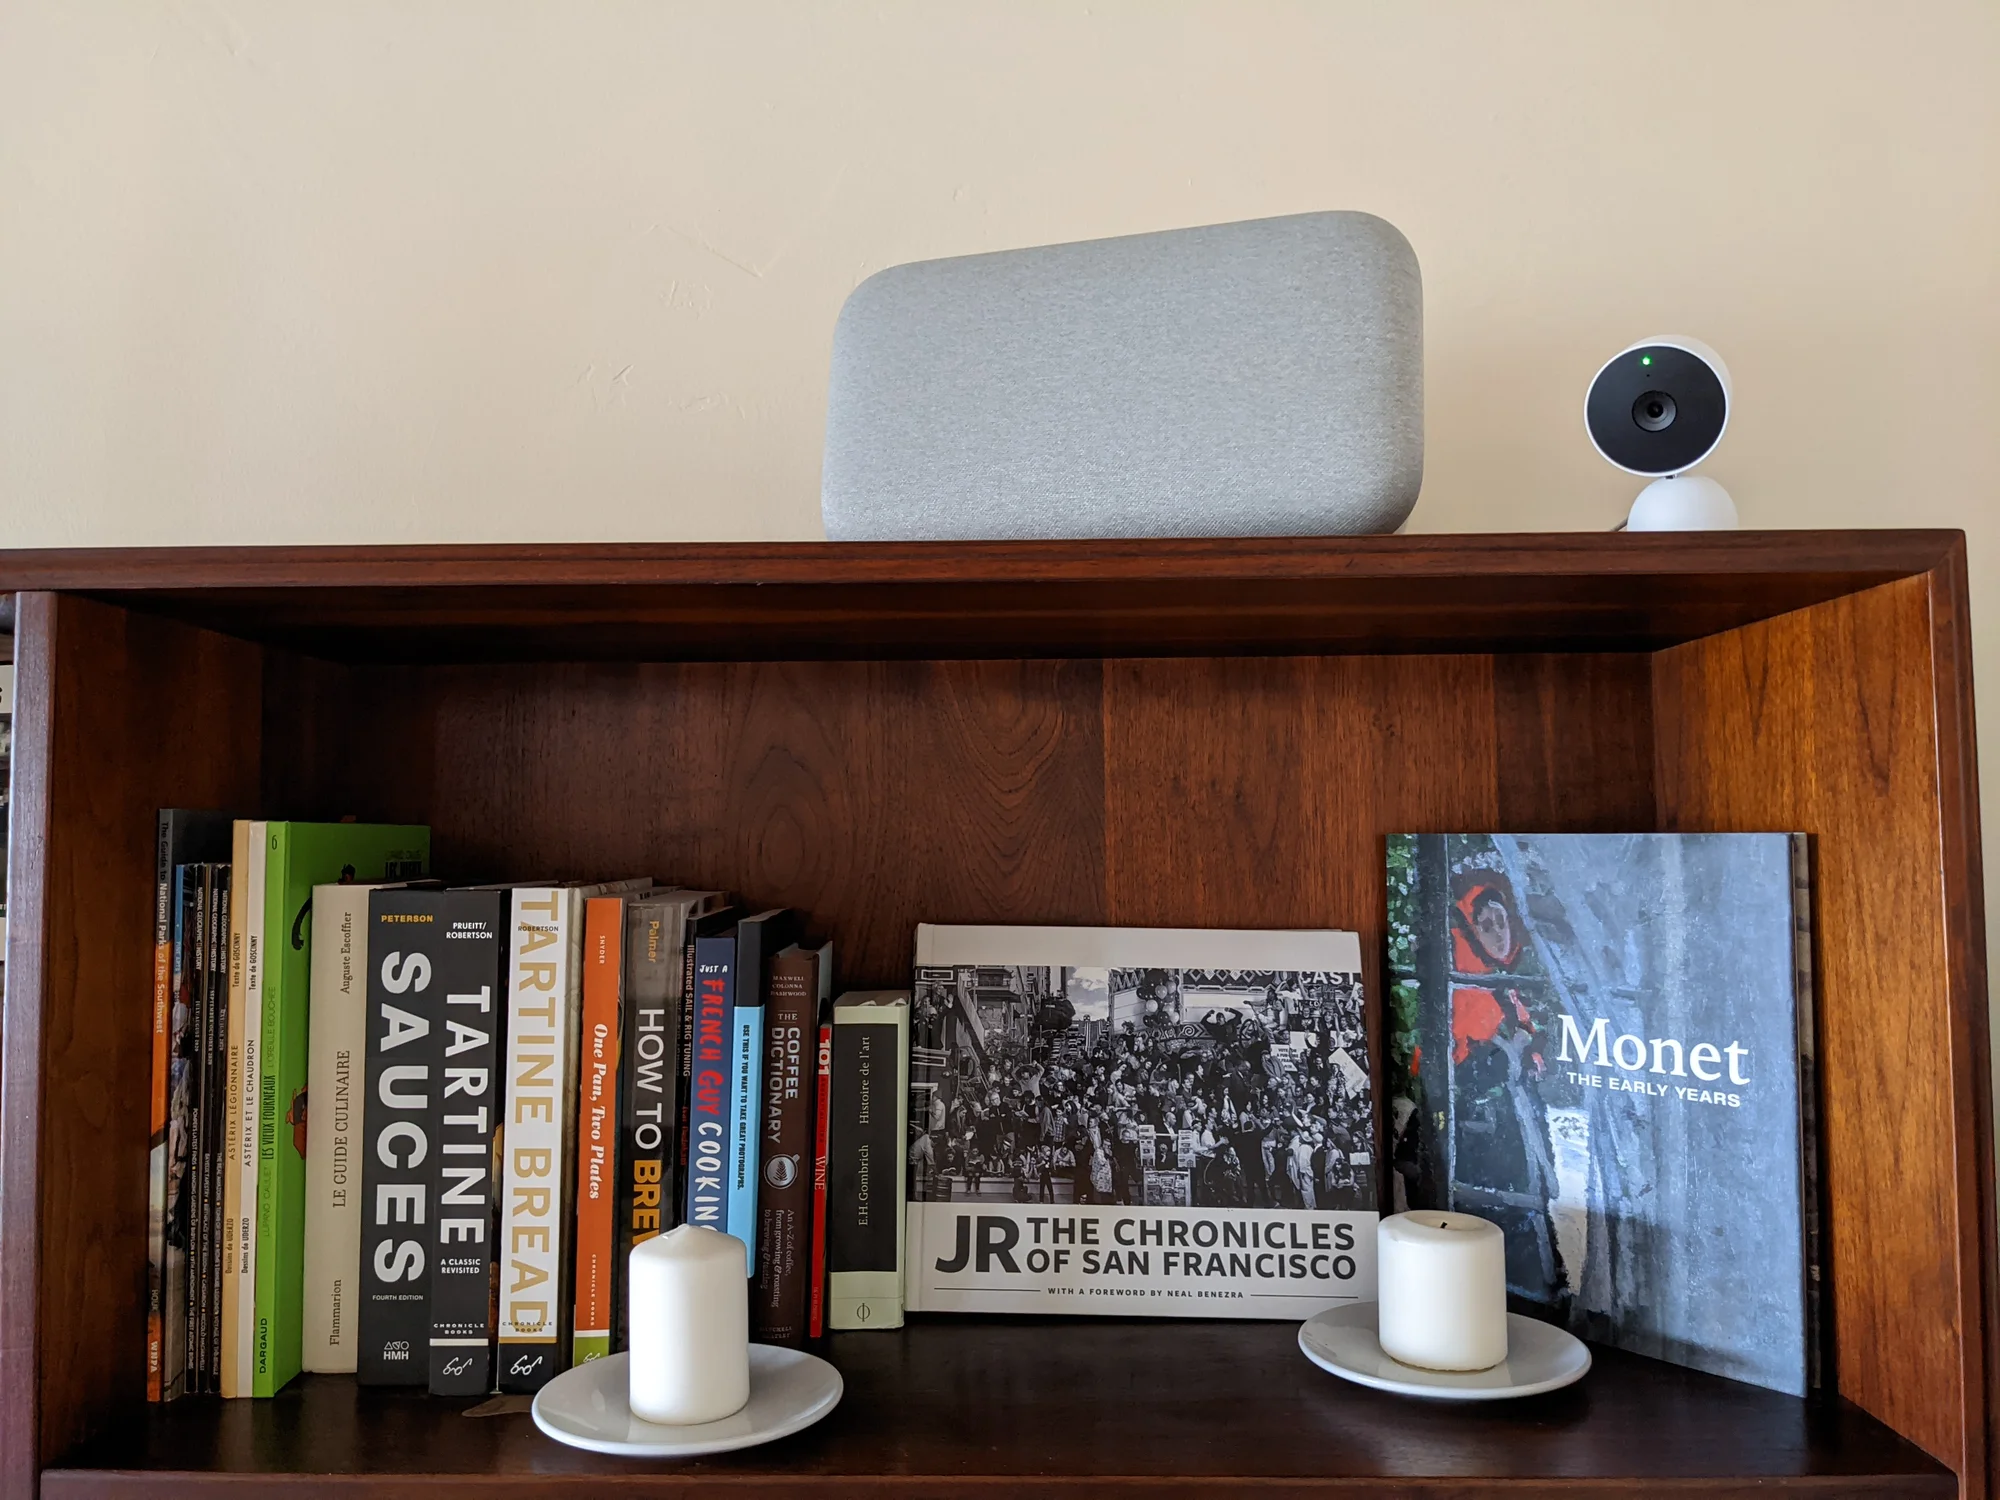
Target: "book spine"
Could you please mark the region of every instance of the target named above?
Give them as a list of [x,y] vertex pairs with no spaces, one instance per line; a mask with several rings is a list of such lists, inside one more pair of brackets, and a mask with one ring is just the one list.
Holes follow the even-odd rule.
[[190,1284],[195,1267],[192,1208],[198,1167],[199,1054],[200,1031],[195,1015],[192,943],[199,882],[191,879],[188,865],[177,865],[174,874],[170,1039],[171,1046],[164,1242],[163,1335],[163,1400],[172,1400],[189,1392],[189,1353],[191,1345]]
[[224,1247],[221,1222],[227,1164],[224,1090],[227,1074],[228,940],[231,905],[231,865],[213,865],[212,870],[213,887],[208,930],[209,958],[208,981],[209,1004],[213,1019],[211,1069],[218,1088],[209,1110],[210,1124],[217,1146],[210,1164],[210,1193],[213,1241],[206,1273],[216,1314],[210,1318],[208,1358],[212,1389],[219,1389],[222,1345],[221,1334],[221,1272]]
[[331,885],[315,889],[309,996],[309,1071],[307,1095],[313,1106],[307,1142],[306,1226],[303,1245],[302,1366],[311,1373],[352,1373],[355,1368],[355,1291],[359,1284],[361,1218],[360,1145],[363,1105],[360,1069],[366,1052],[368,890],[354,885]]
[[269,964],[270,935],[267,928],[268,823],[255,821],[246,824],[247,877],[242,887],[244,910],[244,980],[241,1008],[241,1067],[231,1103],[236,1122],[231,1134],[230,1170],[239,1176],[239,1187],[235,1194],[233,1292],[228,1304],[230,1341],[239,1381],[230,1394],[248,1394],[254,1353],[259,1174],[258,1124],[264,1060],[263,991]]
[[1807,1389],[1820,1390],[1826,1383],[1823,1187],[1818,1142],[1820,1112],[1814,977],[1812,899],[1812,836],[1794,833],[1789,842],[1792,872],[1795,1019],[1798,1063],[1799,1137],[1801,1145],[1801,1219],[1803,1243]]
[[251,1395],[271,1397],[300,1371],[308,1045],[307,992],[312,887],[304,870],[310,858],[300,843],[302,825],[275,822],[268,825],[261,1042],[257,1132],[258,1186],[253,1297],[254,1360]]
[[156,831],[156,874],[153,967],[152,1065],[149,1119],[148,1182],[148,1285],[146,1371],[147,1400],[158,1403],[164,1399],[168,1118],[171,1060],[173,889],[173,814],[164,808],[158,813]]
[[210,961],[207,933],[213,894],[212,865],[194,866],[190,877],[197,887],[194,923],[189,939],[192,957],[194,1001],[198,1030],[198,1080],[195,1110],[197,1119],[192,1215],[193,1251],[189,1279],[192,1299],[190,1344],[188,1349],[189,1391],[202,1394],[216,1389],[216,1371],[210,1362],[210,1331],[216,1293],[211,1274],[214,1261],[216,1207],[213,1193],[211,1167],[220,1144],[212,1124],[210,1102],[220,1097],[222,1081],[214,1076],[213,1053],[215,1019],[208,982]]
[[796,1346],[806,1337],[807,1228],[810,1210],[815,1088],[816,953],[794,948],[774,956],[768,968],[757,1203],[756,1280],[752,1296],[752,1325],[759,1342]]
[[821,1022],[817,1035],[817,1046],[814,1157],[811,1226],[811,1256],[808,1280],[807,1337],[820,1338],[825,1331],[826,1235],[828,1211],[832,1038],[831,1020]]
[[624,997],[620,1052],[613,1282],[614,1348],[625,1348],[627,1304],[623,1281],[632,1248],[672,1226],[677,1217],[669,1166],[676,1158],[679,1064],[673,1043],[679,1032],[676,1000],[681,964],[674,907],[662,902],[636,902],[627,907]]
[[302,1361],[309,1034],[308,1004],[314,886],[331,880],[394,881],[421,876],[428,853],[428,831],[420,826],[272,821],[266,831],[265,928],[257,1129],[258,1193],[256,1201],[251,1395],[272,1396],[300,1372]]
[[442,955],[445,996],[436,1183],[437,1235],[431,1285],[429,1341],[429,1391],[437,1395],[480,1395],[493,1388],[498,1187],[496,1112],[500,1063],[506,899],[498,892],[455,892],[438,897],[447,923]]
[[[239,819],[232,824],[230,949],[227,1008],[225,1014],[225,1068],[224,1141],[232,1143],[240,1139],[242,1128],[242,1081],[245,996],[245,925],[250,904],[244,891],[252,869],[248,846],[250,823]],[[220,1389],[225,1396],[237,1395],[238,1335],[235,1310],[238,1287],[239,1258],[238,1229],[242,1213],[240,1165],[232,1150],[225,1161],[221,1253],[222,1323]]]
[[426,1210],[434,1173],[435,1093],[441,1029],[436,918],[402,892],[376,892],[370,898],[367,1041],[365,1063],[362,1262],[356,1376],[363,1385],[406,1386],[425,1384],[428,1316],[430,1213]]
[[569,1050],[567,992],[569,892],[559,888],[527,888],[513,892],[509,942],[504,1193],[500,1316],[498,1334],[498,1387],[505,1392],[530,1393],[544,1385],[559,1369],[564,1243],[563,1221],[564,1096]]
[[831,1134],[828,1197],[828,1328],[899,1328],[903,1323],[904,1141],[906,1131],[908,1003],[844,1003],[834,1008]]
[[612,1338],[615,1152],[618,1124],[616,1113],[621,1020],[624,901],[616,896],[585,901],[575,1182],[575,1250],[572,1363],[578,1364],[610,1354]]
[[189,1151],[186,1182],[188,1242],[184,1291],[187,1338],[183,1350],[184,1388],[187,1395],[203,1392],[203,1377],[205,1289],[202,1284],[205,1198],[208,1194],[206,1152],[209,1145],[205,1110],[211,1081],[209,1076],[210,1018],[207,1011],[202,955],[206,904],[205,871],[198,863],[183,866],[186,901],[184,936],[186,942],[191,1038],[191,1093]]
[[694,1013],[689,1107],[687,1189],[683,1218],[685,1223],[727,1232],[728,1222],[727,1180],[733,996],[734,937],[704,936],[695,938],[694,988],[688,1003]]
[[689,1149],[692,1103],[692,1079],[694,1060],[694,1032],[697,1009],[696,938],[691,932],[684,939],[681,955],[682,973],[680,992],[679,1027],[676,1049],[676,1085],[675,1150],[673,1179],[669,1196],[681,1221],[686,1222],[686,1208],[689,1185]]
[[728,1232],[744,1242],[746,1249],[746,1276],[756,1275],[758,1188],[761,1140],[764,1010],[762,1003],[744,1003],[740,995],[731,1017],[731,1076],[728,1119],[729,1128],[726,1185]]
[[254,1205],[245,1204],[245,1218],[254,1218],[255,1256],[249,1267],[250,1349],[245,1395],[267,1397],[274,1394],[277,1288],[280,1263],[301,1251],[299,1243],[281,1233],[279,1130],[291,1091],[284,1087],[285,1076],[296,1061],[290,1033],[293,1018],[283,958],[292,926],[286,900],[290,869],[290,824],[273,822],[266,825],[266,874],[262,899],[265,911],[258,1083],[256,1098],[255,1146],[258,1189]]

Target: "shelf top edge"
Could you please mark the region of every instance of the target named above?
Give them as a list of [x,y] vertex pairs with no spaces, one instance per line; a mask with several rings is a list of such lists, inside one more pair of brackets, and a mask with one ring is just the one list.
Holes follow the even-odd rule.
[[745,585],[823,586],[928,583],[1008,583],[1573,577],[1827,577],[1855,589],[1929,572],[1964,547],[1962,530],[1903,529],[1630,534],[1590,532],[1342,537],[854,543],[823,542],[470,544],[466,545],[0,549],[0,591],[171,592],[283,588],[385,588],[410,589]]

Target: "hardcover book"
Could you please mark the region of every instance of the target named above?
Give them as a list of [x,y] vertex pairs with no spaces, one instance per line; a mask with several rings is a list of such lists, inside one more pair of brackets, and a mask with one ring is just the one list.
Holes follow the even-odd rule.
[[[908,1292],[910,1310],[1305,1319],[1329,1307],[1373,1299],[1376,1215],[1375,1123],[1358,938],[1351,932],[920,926],[918,933],[910,1077]],[[839,1219],[840,1028],[835,1027],[835,1229]]]
[[910,1000],[906,991],[848,992],[833,1006],[827,1246],[828,1283],[826,1324],[829,1329],[898,1328],[904,1323],[903,1247],[906,1224],[902,1165],[909,1072]]
[[434,893],[391,889],[371,893],[361,1189],[363,1206],[356,1376],[362,1385],[421,1386],[427,1383],[428,1305],[434,1258],[437,1131],[445,1016],[443,974],[446,944]]
[[830,1119],[832,1052],[832,1023],[830,1013],[823,1016],[818,1027],[816,1045],[816,1089],[810,1241],[807,1298],[807,1337],[818,1339],[825,1332],[826,1242],[830,1156]]
[[572,1310],[573,1233],[569,1217],[573,1202],[584,903],[590,897],[645,891],[652,883],[644,878],[589,886],[538,886],[513,889],[510,908],[507,983],[508,1004],[503,1132],[503,1195],[497,1385],[503,1392],[532,1393],[565,1367]]
[[262,1056],[262,982],[266,905],[262,898],[266,869],[266,822],[238,819],[233,828],[229,991],[226,1018],[225,1181],[222,1202],[223,1226],[220,1326],[221,1349],[220,1388],[223,1396],[236,1397],[252,1393],[247,1375],[254,1361],[256,1212],[258,1173],[257,1128]]
[[625,900],[612,895],[585,901],[578,1117],[576,1122],[574,1303],[570,1361],[576,1365],[611,1353],[615,1238],[613,1215],[623,984]]
[[218,1244],[220,1210],[215,1189],[216,1170],[223,1148],[216,1107],[223,1090],[223,1077],[215,1065],[217,1036],[221,1023],[210,982],[213,962],[210,919],[215,906],[215,872],[230,867],[206,863],[186,867],[193,902],[187,932],[191,953],[191,979],[197,1039],[197,1072],[195,1094],[195,1155],[191,1210],[192,1264],[188,1284],[190,1339],[186,1353],[188,1390],[197,1394],[218,1390],[220,1369],[214,1357],[213,1333],[218,1310],[220,1263]]
[[673,1190],[678,1158],[680,1079],[678,1051],[683,993],[683,952],[689,921],[723,901],[721,892],[675,890],[633,898],[626,906],[623,1018],[621,1036],[613,1275],[614,1347],[626,1348],[625,1271],[632,1247],[679,1223],[680,1201]]
[[228,944],[231,907],[232,865],[213,864],[206,866],[209,889],[205,962],[206,1008],[210,1017],[210,1064],[212,1087],[204,1105],[213,1150],[209,1153],[208,1208],[209,1244],[204,1261],[204,1282],[208,1289],[210,1313],[207,1323],[204,1390],[219,1390],[222,1357],[221,1274],[225,1241],[221,1215],[224,1198],[227,1152],[223,1134],[225,1123],[224,1091],[227,1069]]
[[364,1097],[362,1068],[366,1050],[369,896],[383,884],[317,885],[313,891],[307,1098],[315,1103],[306,1144],[306,1225],[303,1250],[302,1367],[308,1373],[353,1373],[356,1367],[356,1302],[359,1286],[362,1203],[360,1178]]
[[436,1217],[429,1295],[428,1390],[435,1395],[481,1395],[493,1389],[498,1260],[497,1120],[508,901],[498,890],[424,892],[443,932],[438,981],[443,990],[441,1060],[435,1109],[436,1169],[433,1181]]
[[1393,835],[1388,844],[1390,945],[1389,1075],[1394,1112],[1396,1206],[1452,1208],[1495,1220],[1506,1234],[1509,1291],[1548,1318],[1600,1342],[1800,1396],[1816,1383],[1816,1238],[1808,849],[1804,837],[1779,834]]
[[691,1069],[684,1223],[728,1232],[728,1184],[730,1096],[733,1074],[735,936],[733,928],[717,935],[697,935],[693,943],[693,987],[689,1001],[692,1017]]
[[695,1033],[699,993],[696,978],[696,940],[730,932],[741,912],[725,900],[700,915],[690,917],[686,928],[682,953],[683,966],[681,992],[683,999],[679,1012],[680,1032],[677,1050],[678,1082],[678,1124],[671,1199],[681,1220],[685,1223],[691,1175],[691,1136],[695,1057]]
[[211,1019],[207,1010],[203,961],[204,863],[185,863],[176,869],[177,897],[175,975],[177,1002],[187,1012],[182,1044],[186,1067],[185,1129],[181,1192],[175,1216],[183,1242],[182,1271],[176,1297],[182,1336],[178,1364],[181,1395],[201,1392],[204,1348],[198,1314],[204,1277],[203,1201],[207,1195],[208,1107],[212,1069],[210,1065]]
[[795,915],[787,909],[771,909],[743,919],[737,924],[733,974],[734,1004],[731,1025],[731,1079],[728,1112],[728,1155],[726,1168],[727,1230],[746,1245],[746,1277],[756,1275],[760,1161],[761,1157],[766,980],[769,957],[788,942]]
[[189,1016],[179,994],[174,961],[178,918],[176,867],[186,862],[222,860],[229,852],[230,819],[226,813],[162,808],[157,817],[156,845],[151,1093],[150,1097],[147,1352],[147,1394],[150,1401],[163,1401],[183,1394],[184,1376],[181,1366],[186,1334],[183,1312],[175,1300],[186,1274],[185,1226],[176,1222],[184,1192],[190,1082],[182,1049]]
[[796,1346],[806,1337],[808,1313],[807,1283],[811,1252],[809,1229],[814,1161],[817,1084],[816,1050],[818,1022],[831,990],[832,944],[787,947],[770,961],[767,990],[758,1204],[757,1270],[751,1305],[753,1336],[758,1342]]
[[423,877],[428,866],[430,835],[426,826],[274,821],[265,825],[265,865],[261,893],[263,928],[261,993],[254,1005],[262,1013],[253,1096],[246,1087],[245,1105],[255,1104],[255,1194],[244,1193],[244,1218],[250,1222],[254,1256],[252,1347],[246,1395],[271,1397],[302,1370],[306,1181],[308,1007],[312,892],[320,884],[395,882]]

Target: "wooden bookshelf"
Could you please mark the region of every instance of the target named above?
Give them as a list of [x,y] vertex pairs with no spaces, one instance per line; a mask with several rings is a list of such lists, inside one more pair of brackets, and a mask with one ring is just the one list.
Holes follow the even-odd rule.
[[[681,1491],[960,1494],[1420,1492],[1990,1494],[1994,1248],[1990,1102],[1964,542],[1956,531],[1100,543],[291,549],[0,553],[0,590],[19,590],[12,896],[0,1065],[0,1497],[272,1491],[301,1496]],[[823,1427],[764,1450],[677,1468],[595,1460],[541,1440],[524,1415],[470,1419],[460,1403],[359,1392],[343,1378],[306,1379],[272,1402],[143,1402],[153,812],[162,804],[430,822],[443,876],[665,874],[807,908],[836,935],[844,986],[904,981],[917,920],[1358,927],[1379,996],[1383,834],[1405,829],[1803,830],[1816,835],[1828,1299],[1837,1394],[1805,1403],[1609,1351],[1579,1389],[1474,1413],[1378,1397],[1311,1370],[1282,1324],[942,1321],[830,1341],[850,1393]]]

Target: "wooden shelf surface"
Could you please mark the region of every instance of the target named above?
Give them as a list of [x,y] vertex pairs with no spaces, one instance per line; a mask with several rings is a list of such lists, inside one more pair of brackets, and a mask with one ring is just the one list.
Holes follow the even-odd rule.
[[739,1499],[787,1494],[1078,1495],[1100,1492],[1283,1496],[1325,1492],[1467,1495],[1505,1490],[1629,1496],[1685,1492],[1711,1497],[1800,1489],[1816,1496],[1956,1495],[1951,1473],[1848,1403],[1802,1401],[1603,1348],[1582,1384],[1541,1398],[1476,1406],[1406,1400],[1358,1388],[1314,1369],[1296,1349],[1296,1325],[1263,1323],[935,1319],[894,1334],[837,1334],[828,1346],[847,1383],[843,1404],[817,1428],[760,1450],[677,1464],[609,1459],[569,1449],[540,1436],[527,1414],[466,1418],[466,1402],[359,1389],[346,1377],[304,1377],[272,1402],[193,1399],[156,1411],[44,1476],[44,1500],[230,1493],[409,1496],[680,1493],[712,1487]]
[[0,551],[0,589],[70,591],[330,660],[365,662],[1065,657],[1492,651],[1653,651],[1928,571],[1963,547],[1957,531],[1867,532],[1767,532],[1131,540],[1090,542],[669,544]]

